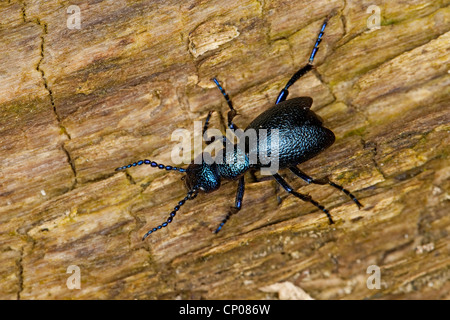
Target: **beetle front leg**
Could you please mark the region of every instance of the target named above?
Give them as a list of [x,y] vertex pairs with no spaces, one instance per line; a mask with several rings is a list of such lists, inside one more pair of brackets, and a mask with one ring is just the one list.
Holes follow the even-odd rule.
[[233,214],[237,213],[241,208],[244,194],[245,186],[244,176],[242,176],[239,181],[235,202],[235,207],[232,207],[231,210],[222,221],[219,226],[214,232],[214,233],[218,233]]
[[[202,137],[204,137],[209,125],[209,123],[211,116],[214,111],[212,109],[208,114],[206,119],[205,122],[202,132]],[[209,140],[211,141],[206,141],[207,146],[208,145],[214,141],[215,140]]]
[[306,202],[309,202],[315,206],[323,211],[327,216],[330,224],[334,224],[334,222],[328,210],[326,209],[316,201],[314,200],[308,195],[301,194],[293,190],[291,186],[278,174],[274,174],[273,176],[278,183],[289,193],[302,200]]
[[318,179],[318,180],[312,178],[296,167],[294,166],[288,168],[297,176],[302,179],[309,184],[311,183],[316,184],[322,185],[329,184],[335,188],[343,192],[355,202],[359,209],[363,206],[351,192],[339,185],[331,181],[327,178]]
[[227,124],[230,129],[235,130],[239,128],[233,123],[233,119],[237,114],[236,110],[234,108],[231,100],[229,96],[220,84],[218,80],[216,78],[212,78],[212,79],[218,88],[221,92],[227,102],[228,106],[229,106],[230,110],[227,114]]
[[[203,127],[202,133],[202,137],[207,141],[204,142],[208,145],[214,142],[215,142],[215,136],[212,137],[208,140],[206,140],[205,135],[205,134],[208,129],[211,116],[214,111],[215,110],[210,110],[206,118],[205,123]],[[225,149],[226,145],[229,141],[226,136],[222,136],[222,138],[221,139],[224,147]]]

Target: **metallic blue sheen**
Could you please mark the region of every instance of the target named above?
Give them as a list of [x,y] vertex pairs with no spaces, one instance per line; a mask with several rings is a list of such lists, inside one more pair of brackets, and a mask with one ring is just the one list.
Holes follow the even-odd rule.
[[[244,131],[240,130],[235,131],[240,141],[246,141],[246,145],[235,145],[228,141],[227,137],[222,136],[223,149],[216,152],[215,158],[211,160],[211,155],[204,153],[185,169],[172,166],[166,166],[146,159],[115,169],[122,170],[135,166],[145,164],[169,171],[186,172],[185,181],[188,193],[173,209],[166,221],[151,229],[144,235],[143,240],[152,233],[165,227],[171,223],[179,210],[187,201],[195,198],[199,192],[209,193],[219,189],[223,180],[239,180],[234,206],[229,211],[214,232],[218,233],[230,218],[241,209],[244,195],[245,187],[244,175],[247,171],[260,169],[266,167],[272,167],[271,163],[266,163],[267,157],[275,157],[278,161],[278,169],[288,168],[297,176],[309,183],[323,184],[327,183],[343,192],[353,200],[358,206],[362,206],[354,196],[347,190],[331,181],[325,179],[315,180],[301,171],[296,166],[316,156],[334,143],[335,139],[333,132],[322,125],[322,119],[311,110],[312,98],[304,96],[287,100],[289,93],[288,89],[300,78],[313,69],[313,61],[317,53],[328,22],[328,17],[322,25],[311,53],[308,63],[297,71],[289,80],[279,94],[274,105],[260,114],[248,125]],[[326,214],[330,223],[334,223],[328,210],[308,195],[304,195],[295,191],[277,172],[273,172],[272,176],[286,191],[294,196],[315,206]],[[232,121],[237,113],[229,96],[216,78],[212,78],[214,82],[224,97],[228,105],[227,124],[230,129],[239,129]],[[203,133],[207,130],[212,110],[206,118]],[[249,142],[245,137],[253,137],[256,133],[256,141]],[[274,137],[278,137],[278,144],[273,144]],[[260,158],[263,153],[266,159]]]

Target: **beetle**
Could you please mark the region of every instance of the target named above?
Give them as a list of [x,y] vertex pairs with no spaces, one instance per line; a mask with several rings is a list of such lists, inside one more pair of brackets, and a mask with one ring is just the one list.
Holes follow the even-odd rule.
[[[313,69],[313,62],[317,52],[330,16],[328,16],[323,23],[307,64],[301,68],[293,75],[280,92],[276,100],[275,105],[262,113],[251,122],[244,131],[254,130],[259,133],[261,129],[278,131],[278,144],[274,147],[267,147],[269,153],[277,156],[279,169],[288,169],[295,175],[309,184],[328,184],[346,194],[360,209],[362,205],[351,192],[326,178],[320,179],[313,179],[296,166],[316,156],[335,142],[335,136],[332,131],[322,126],[322,119],[310,109],[313,101],[311,97],[299,97],[287,100],[289,89],[296,81]],[[209,193],[218,190],[222,180],[238,180],[238,186],[235,201],[235,205],[228,213],[213,233],[218,233],[233,214],[237,213],[241,209],[245,188],[244,173],[248,171],[266,167],[270,164],[262,162],[259,156],[256,161],[250,162],[250,155],[259,154],[261,146],[274,140],[273,135],[269,133],[264,136],[258,133],[256,144],[245,143],[245,151],[240,148],[233,148],[231,155],[232,161],[219,161],[223,155],[216,155],[213,163],[208,163],[204,160],[192,162],[186,169],[173,166],[167,166],[147,159],[138,161],[115,169],[119,171],[145,164],[156,168],[185,173],[185,181],[188,193],[173,209],[166,221],[151,229],[143,236],[142,240],[146,239],[149,235],[171,223],[182,205],[189,200],[193,200],[200,192]],[[302,194],[294,190],[277,172],[273,172],[272,176],[281,187],[294,196],[317,207],[326,214],[330,224],[334,222],[328,210],[308,195]],[[232,119],[237,115],[230,98],[217,79],[213,78],[214,82],[224,97],[230,109],[227,114],[228,129],[238,130]],[[207,116],[203,129],[203,134],[207,131],[212,111]],[[223,135],[223,146],[230,142]]]

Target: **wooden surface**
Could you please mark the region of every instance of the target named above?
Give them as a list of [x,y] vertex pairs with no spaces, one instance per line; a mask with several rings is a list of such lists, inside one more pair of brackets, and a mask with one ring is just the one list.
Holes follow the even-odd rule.
[[[449,210],[450,0],[379,1],[326,1],[232,1],[104,1],[9,0],[0,2],[0,299],[230,299],[265,299],[311,297],[315,299],[449,299]],[[177,128],[193,129],[193,120],[204,120],[209,110],[215,110],[210,126],[223,130],[227,105],[209,78],[215,76],[222,81],[239,113],[234,122],[244,128],[255,116],[271,106],[283,85],[298,68],[305,64],[323,20],[335,8],[337,13],[330,21],[315,62],[317,68],[292,87],[290,97],[308,95],[314,99],[313,108],[338,137],[334,145],[320,155],[299,167],[316,178],[327,176],[352,191],[365,206],[361,211],[343,194],[328,186],[307,185],[288,172],[281,172],[297,191],[309,194],[330,210],[337,224],[329,226],[326,217],[313,206],[288,195],[272,181],[258,182],[248,174],[243,208],[218,235],[212,234],[234,201],[237,182],[224,183],[220,190],[188,202],[168,227],[150,236],[144,243],[140,239],[148,229],[164,221],[175,204],[187,193],[179,173],[168,174],[146,166],[115,173],[113,169],[143,157],[171,165],[172,133]],[[66,285],[70,264],[81,268],[81,289],[70,290]],[[368,33],[369,5],[377,5],[381,11],[381,28]],[[368,266],[380,266],[381,289],[367,289]],[[68,29],[68,5],[80,6],[81,29]]]

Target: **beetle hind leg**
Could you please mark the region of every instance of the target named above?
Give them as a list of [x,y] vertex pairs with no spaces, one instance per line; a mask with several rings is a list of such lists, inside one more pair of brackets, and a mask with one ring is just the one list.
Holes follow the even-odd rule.
[[278,183],[289,193],[302,200],[306,202],[309,202],[315,206],[320,209],[326,214],[330,224],[334,224],[334,222],[331,216],[331,215],[327,209],[309,196],[307,195],[301,194],[293,190],[291,186],[278,174],[274,174],[273,176]]
[[275,105],[286,100],[289,93],[288,89],[300,78],[311,70],[313,69],[313,62],[319,48],[319,45],[321,41],[330,16],[328,16],[323,23],[320,31],[313,48],[309,59],[307,64],[296,72],[290,79],[285,86],[281,91],[278,96]]
[[312,184],[316,184],[323,185],[328,184],[339,190],[343,192],[357,205],[360,210],[363,206],[353,194],[349,191],[343,187],[331,181],[327,178],[317,179],[317,180],[312,178],[296,167],[294,166],[288,168],[297,176],[309,184],[314,183]]

